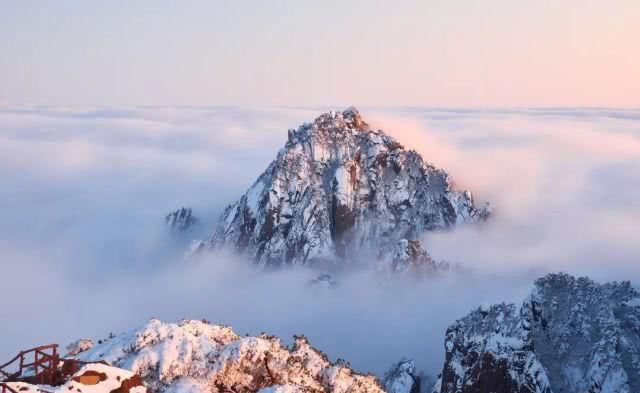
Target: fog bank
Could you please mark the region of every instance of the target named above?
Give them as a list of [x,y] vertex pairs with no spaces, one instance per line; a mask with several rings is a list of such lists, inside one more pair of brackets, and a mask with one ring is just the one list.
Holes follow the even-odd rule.
[[635,240],[640,219],[640,173],[640,111],[595,109],[467,110],[361,108],[364,117],[452,174],[460,188],[470,188],[478,201],[492,201],[496,215],[484,226],[424,236],[425,246],[435,258],[464,264],[472,270],[468,275],[408,284],[394,280],[384,281],[366,271],[341,277],[335,291],[311,290],[304,285],[314,274],[304,269],[272,273],[256,272],[235,256],[216,254],[197,261],[186,261],[181,257],[188,239],[172,239],[163,228],[163,215],[181,206],[190,206],[202,222],[190,238],[204,237],[223,207],[237,198],[266,167],[286,140],[287,130],[313,118],[325,108],[149,107],[127,108],[52,108],[0,107],[0,205],[4,207],[0,227],[0,265],[3,333],[0,352],[7,359],[20,349],[50,342],[64,343],[80,337],[99,337],[133,327],[153,317],[169,320],[196,318],[232,325],[238,333],[274,333],[286,340],[301,332],[333,359],[348,358],[356,369],[379,373],[402,356],[417,358],[419,367],[433,373],[442,365],[444,331],[451,322],[483,303],[520,301],[537,275],[560,270],[589,275],[599,280],[629,279],[640,283],[640,247]]

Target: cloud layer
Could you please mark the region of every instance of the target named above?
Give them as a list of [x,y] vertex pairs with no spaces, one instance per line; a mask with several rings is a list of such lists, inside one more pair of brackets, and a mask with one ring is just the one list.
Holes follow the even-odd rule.
[[356,368],[380,373],[403,354],[417,359],[420,367],[434,373],[442,363],[444,330],[448,324],[479,304],[518,300],[525,295],[534,276],[556,269],[595,276],[599,280],[630,279],[640,283],[640,248],[636,242],[640,208],[640,111],[591,109],[508,110],[364,109],[365,117],[452,174],[459,187],[473,190],[477,199],[494,203],[496,216],[484,227],[426,236],[425,245],[436,258],[463,263],[474,271],[468,276],[408,285],[392,280],[385,282],[365,271],[341,278],[337,291],[312,291],[304,286],[313,273],[303,270],[265,274],[256,272],[230,255],[212,255],[201,261],[183,261],[184,242],[170,238],[163,229],[163,215],[183,205],[191,206],[204,223],[192,236],[203,236],[224,206],[241,194],[266,166],[286,140],[286,130],[319,115],[321,108],[153,107],[123,108],[56,108],[0,107],[0,205],[4,206],[0,227],[0,274],[4,278],[0,351],[7,356],[23,348],[46,342],[64,342],[83,336],[97,336],[129,328],[153,316],[172,320],[184,317],[203,318],[232,325],[240,332],[258,333],[263,330],[286,337],[302,332],[332,357],[348,358]]
[[440,258],[451,259],[481,268],[499,271],[537,267],[549,270],[565,269],[576,273],[596,275],[603,279],[640,278],[637,262],[640,257],[640,249],[636,243],[636,224],[640,218],[640,210],[634,203],[640,196],[640,124],[637,111],[584,110],[523,110],[519,111],[490,111],[406,114],[414,124],[388,124],[399,131],[396,136],[451,172],[461,186],[473,190],[479,199],[491,201],[496,207],[495,219],[480,230],[468,228],[450,233],[428,235],[426,241],[431,252]]

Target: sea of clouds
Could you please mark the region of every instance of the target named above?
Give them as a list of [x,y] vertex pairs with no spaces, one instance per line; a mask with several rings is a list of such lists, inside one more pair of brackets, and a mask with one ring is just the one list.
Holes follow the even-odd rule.
[[[425,236],[424,243],[434,258],[465,264],[471,272],[461,277],[407,283],[381,279],[365,271],[340,278],[337,290],[308,289],[305,284],[314,274],[303,269],[260,273],[232,255],[214,255],[186,262],[182,255],[190,239],[203,237],[226,205],[239,196],[273,159],[286,140],[287,130],[308,121],[329,108],[169,107],[99,108],[27,107],[0,105],[0,311],[0,359],[9,358],[20,349],[50,342],[65,343],[80,337],[98,338],[142,324],[151,317],[172,320],[195,317],[231,325],[240,333],[273,332],[288,341],[294,333],[303,333],[332,358],[347,358],[356,369],[381,373],[402,355],[417,359],[419,368],[434,374],[442,364],[444,331],[449,324],[481,304],[522,301],[536,276],[559,270],[603,280],[630,280],[640,284],[640,246],[637,242],[640,212],[640,110],[584,109],[458,110],[407,108],[361,108],[364,118],[422,154],[425,159],[449,171],[459,187],[472,190],[477,201],[491,201],[496,213],[487,225]],[[202,224],[186,238],[170,237],[164,227],[164,215],[182,206],[191,206]]]

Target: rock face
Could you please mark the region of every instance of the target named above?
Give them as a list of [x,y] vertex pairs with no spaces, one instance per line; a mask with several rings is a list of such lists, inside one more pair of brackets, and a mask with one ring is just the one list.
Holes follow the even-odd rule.
[[384,382],[384,387],[387,393],[420,393],[421,383],[420,377],[416,373],[415,363],[411,360],[403,359],[390,368],[385,375]]
[[128,369],[141,376],[149,388],[156,392],[234,392],[238,393],[259,392],[344,392],[383,393],[382,389],[374,376],[358,374],[345,365],[331,363],[323,353],[311,347],[305,337],[295,337],[293,348],[289,349],[276,337],[265,335],[257,337],[241,337],[235,334],[231,328],[193,320],[186,320],[176,324],[152,320],[140,329],[116,336],[78,355],[79,359],[89,361],[105,360],[112,365]]
[[431,274],[445,267],[436,263],[422,246],[421,242],[413,240],[402,239],[386,249],[381,251],[378,260],[378,268],[385,272],[398,275],[403,275],[418,276]]
[[451,228],[456,224],[483,221],[489,216],[489,210],[476,208],[470,192],[456,192],[447,173],[425,162],[417,152],[408,150],[382,131],[372,129],[362,118],[356,109],[351,108],[343,112],[329,112],[318,117],[314,122],[289,131],[288,140],[275,159],[241,198],[226,209],[210,238],[193,249],[213,249],[224,246],[246,255],[260,265],[307,264],[320,261],[337,261],[371,252],[375,257],[381,248],[388,247],[400,239],[414,240],[425,231]]
[[519,309],[514,305],[498,305],[474,311],[448,328],[445,342],[446,358],[444,367],[433,392],[495,392],[544,393],[556,392],[579,393],[627,393],[640,392],[640,294],[627,282],[614,282],[600,285],[587,278],[577,278],[564,274],[551,274],[537,280],[532,292]]
[[184,232],[192,229],[195,224],[196,224],[197,220],[192,214],[192,209],[183,207],[173,212],[172,212],[165,216],[165,222],[169,231],[174,232]]
[[508,393],[551,393],[547,374],[533,351],[529,326],[521,318],[515,305],[496,305],[487,310],[477,310],[450,326],[446,333],[445,347],[446,351],[445,364],[441,375],[435,387],[434,392],[478,393],[483,392]]

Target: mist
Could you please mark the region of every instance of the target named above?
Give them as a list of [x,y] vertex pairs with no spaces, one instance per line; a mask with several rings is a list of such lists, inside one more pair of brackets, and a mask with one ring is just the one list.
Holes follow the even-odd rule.
[[[640,280],[640,246],[636,243],[640,207],[640,111],[595,109],[461,110],[403,108],[360,108],[365,118],[452,175],[458,187],[473,190],[476,202],[491,201],[496,213],[485,225],[425,235],[425,246],[435,259],[464,264],[469,273],[416,282],[382,278],[366,270],[339,277],[336,290],[311,289],[305,284],[318,273],[302,268],[268,273],[256,271],[243,260],[230,254],[214,254],[187,261],[182,256],[190,240],[204,237],[224,207],[236,199],[268,165],[285,141],[287,129],[311,120],[327,108],[175,107],[93,108],[5,107],[0,107],[0,204],[3,208],[0,230],[1,325],[0,351],[8,358],[21,349],[51,342],[63,344],[84,336],[95,339],[140,325],[153,316],[165,320],[193,318],[231,325],[238,334],[274,333],[286,341],[301,333],[333,360],[344,357],[358,370],[379,374],[404,355],[416,359],[419,368],[434,375],[442,365],[445,327],[481,304],[522,301],[536,277],[546,272],[565,271],[601,280]],[[201,224],[185,238],[170,236],[164,228],[164,215],[182,206],[192,207]]]

